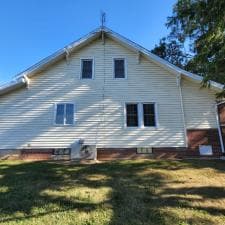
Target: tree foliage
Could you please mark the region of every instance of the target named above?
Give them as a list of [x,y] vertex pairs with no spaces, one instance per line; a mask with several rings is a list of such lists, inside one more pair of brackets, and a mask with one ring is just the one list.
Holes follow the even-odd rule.
[[[208,84],[209,79],[225,84],[225,0],[178,0],[174,7],[172,16],[167,18],[167,26],[171,31],[167,39],[168,41],[165,46],[162,40],[152,51],[172,63],[176,62],[178,56],[178,62],[182,62],[182,65],[185,69],[203,76],[204,84]],[[180,48],[175,51],[179,54],[175,56],[174,55],[168,56],[171,52],[169,51],[170,45],[176,41],[176,46]],[[187,58],[187,55],[182,47],[184,44],[188,44],[188,52],[193,54],[192,59]],[[158,54],[157,49],[161,49],[165,49],[163,53]]]
[[174,40],[167,42],[169,41],[165,38],[162,38],[159,43],[159,45],[156,45],[154,49],[151,52],[166,60],[175,65],[182,68],[186,65],[187,61],[187,55],[182,51],[182,47],[180,43],[178,41]]

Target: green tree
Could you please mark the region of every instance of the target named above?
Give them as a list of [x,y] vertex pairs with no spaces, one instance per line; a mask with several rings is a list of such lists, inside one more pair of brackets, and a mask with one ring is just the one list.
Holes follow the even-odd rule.
[[188,55],[183,52],[185,51],[182,51],[182,44],[175,40],[170,40],[169,42],[166,38],[162,38],[157,46],[156,44],[155,47],[151,52],[155,54],[173,64],[179,67],[184,68],[187,63],[188,59]]
[[[189,47],[188,51],[194,55],[191,59],[187,60],[187,58],[184,60],[185,64],[183,65],[185,69],[203,76],[204,85],[207,86],[209,80],[213,80],[225,84],[225,0],[178,0],[174,7],[172,16],[167,18],[167,26],[171,31],[168,37],[169,40],[176,40],[179,47],[186,43]],[[168,56],[163,58],[173,62]],[[181,47],[179,51],[184,51]],[[165,54],[170,53],[165,50]],[[155,52],[154,48],[153,52]],[[224,95],[225,97],[225,90]]]

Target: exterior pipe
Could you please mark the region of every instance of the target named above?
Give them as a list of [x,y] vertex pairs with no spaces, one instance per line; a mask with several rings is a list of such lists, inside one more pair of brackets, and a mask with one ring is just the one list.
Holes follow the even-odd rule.
[[184,106],[183,102],[183,98],[181,86],[181,74],[180,74],[176,76],[177,80],[177,84],[179,91],[180,102],[181,108],[182,117],[183,125],[185,140],[185,147],[188,147],[187,134],[185,119]]
[[216,116],[217,127],[219,135],[220,143],[222,152],[224,155],[224,146],[222,134],[220,126],[219,118],[218,107],[220,105],[223,103],[225,103],[225,102],[219,102],[221,103],[217,103],[215,106]]

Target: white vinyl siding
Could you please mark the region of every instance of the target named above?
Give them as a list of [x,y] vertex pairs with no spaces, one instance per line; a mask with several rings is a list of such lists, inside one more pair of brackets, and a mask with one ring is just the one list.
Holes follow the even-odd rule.
[[[0,148],[4,149],[35,148],[66,148],[79,139],[83,138],[86,144],[97,144],[98,147],[144,147],[148,146],[165,147],[180,147],[184,146],[185,142],[179,93],[175,75],[170,73],[143,57],[137,61],[137,53],[131,51],[109,39],[106,39],[105,45],[99,40],[93,42],[87,46],[71,54],[67,63],[66,59],[59,62],[41,72],[31,79],[29,89],[21,89],[4,96],[0,96]],[[128,102],[157,102],[158,118],[157,129],[142,129],[138,128],[126,129],[124,126],[124,105]],[[63,102],[76,102],[76,126],[54,126],[53,121],[54,109],[53,104],[59,104]],[[195,125],[199,119],[198,110],[194,107],[200,103],[207,111],[209,106],[206,100],[204,102],[195,97],[196,91],[192,92],[192,85],[188,91],[187,100],[184,96],[185,114],[192,111],[193,118],[191,123],[191,114],[186,123]],[[94,73],[95,80],[80,80],[80,59],[94,57],[95,64]],[[112,58],[126,58],[127,64],[127,72],[129,75],[129,79],[114,79],[113,75],[113,67]],[[204,124],[208,123],[208,127],[214,126],[214,121],[211,112],[204,116]],[[205,99],[212,98],[210,93],[206,89]],[[192,105],[187,104],[192,97]],[[184,87],[184,95],[188,88]]]
[[217,128],[216,116],[215,111],[216,97],[215,99],[216,92],[207,88],[200,88],[200,84],[198,84],[186,79],[182,79],[182,90],[183,98],[184,110],[186,125],[187,129],[194,129]]

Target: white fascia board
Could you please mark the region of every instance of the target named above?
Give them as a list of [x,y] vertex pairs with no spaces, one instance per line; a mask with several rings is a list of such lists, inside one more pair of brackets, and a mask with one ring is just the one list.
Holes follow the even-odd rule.
[[21,87],[25,86],[29,84],[29,78],[33,76],[34,74],[57,61],[62,58],[67,54],[74,50],[81,45],[95,38],[102,30],[103,29],[99,28],[91,32],[87,35],[70,44],[59,50],[30,67],[26,70],[16,75],[14,80],[0,86],[0,95],[2,95],[18,88]]
[[91,41],[92,39],[96,37],[96,35],[102,30],[99,28],[91,32],[87,35],[73,42],[61,49],[49,56],[40,61],[32,66],[26,70],[15,76],[18,77],[24,77],[22,76],[32,77],[33,74],[42,69],[50,65],[63,57],[67,54],[71,52],[84,43],[88,42],[86,41]]

